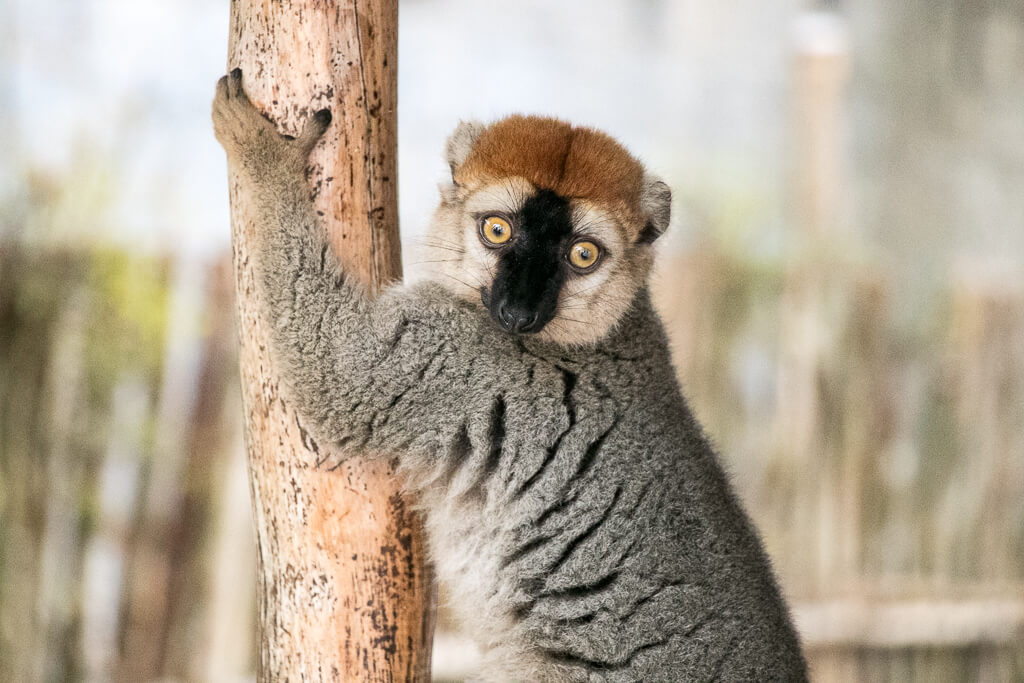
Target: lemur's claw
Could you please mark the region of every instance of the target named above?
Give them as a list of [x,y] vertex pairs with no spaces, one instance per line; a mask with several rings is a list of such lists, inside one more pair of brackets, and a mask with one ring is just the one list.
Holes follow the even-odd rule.
[[307,152],[312,149],[322,136],[332,121],[332,115],[329,109],[322,109],[318,111],[307,121],[303,130],[297,141],[301,148]]
[[229,84],[229,93],[231,97],[245,96],[242,83],[242,68],[236,67],[228,74]]

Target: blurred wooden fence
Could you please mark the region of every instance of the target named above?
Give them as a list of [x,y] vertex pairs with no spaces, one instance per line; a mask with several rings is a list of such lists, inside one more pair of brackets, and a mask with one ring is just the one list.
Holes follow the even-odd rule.
[[[683,386],[759,524],[802,628],[818,681],[1018,681],[1024,673],[1024,286],[965,271],[954,277],[926,324],[901,324],[899,280],[821,247],[783,262],[756,261],[709,241],[661,263],[655,295],[669,327]],[[230,277],[224,262],[206,265],[104,251],[31,253],[7,246],[0,258],[0,680],[233,680],[252,672],[254,555],[240,434]],[[437,670],[459,673],[443,659],[458,643],[438,649]]]
[[29,253],[9,246],[0,250],[0,514],[0,681],[25,681],[186,679],[220,681],[251,671],[253,553],[240,436],[231,279],[225,263],[210,266],[143,258],[115,251]]
[[713,438],[760,527],[808,645],[817,681],[1024,681],[1024,285],[965,272],[954,277],[934,316],[921,329],[902,329],[897,313],[899,280],[820,248],[786,265],[753,262],[708,244],[663,264],[658,300],[675,344],[674,353],[684,390]]

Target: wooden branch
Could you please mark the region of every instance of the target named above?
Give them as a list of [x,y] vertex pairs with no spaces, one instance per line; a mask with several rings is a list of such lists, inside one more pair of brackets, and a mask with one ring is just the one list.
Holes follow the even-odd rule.
[[851,648],[965,647],[976,644],[1005,645],[1020,642],[1024,635],[1024,601],[1008,597],[982,599],[952,599],[948,598],[876,601],[853,598],[794,604],[793,613],[806,647],[813,649],[842,647]]
[[[234,175],[231,180],[233,238],[241,345],[240,356],[251,486],[259,549],[260,680],[371,681],[428,680],[433,623],[431,579],[424,564],[421,525],[402,499],[390,465],[385,460],[350,460],[333,469],[324,464],[338,460],[312,441],[282,394],[267,348],[267,331],[256,311],[249,247],[254,231]],[[335,121],[311,158],[311,180],[318,209],[344,266],[376,292],[385,281],[401,277],[395,184],[397,0],[232,2],[228,68],[242,67],[248,96],[288,133],[294,135],[312,112],[329,106]]]

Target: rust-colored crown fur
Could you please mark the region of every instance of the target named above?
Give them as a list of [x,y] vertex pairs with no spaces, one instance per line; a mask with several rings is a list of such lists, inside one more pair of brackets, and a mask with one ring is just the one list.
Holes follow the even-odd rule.
[[512,176],[522,177],[537,187],[551,190],[567,198],[587,199],[602,205],[635,230],[642,228],[645,220],[642,204],[643,166],[611,137],[597,130],[575,126],[553,118],[514,115],[491,124],[481,132],[464,163],[454,171],[454,180],[462,186],[499,180]]

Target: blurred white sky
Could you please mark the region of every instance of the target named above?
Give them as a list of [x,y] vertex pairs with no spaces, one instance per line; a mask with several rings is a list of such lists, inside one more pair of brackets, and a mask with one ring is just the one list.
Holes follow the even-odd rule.
[[[803,132],[793,127],[792,56],[796,45],[814,44],[835,25],[801,20],[809,8],[823,4],[809,0],[516,0],[502,3],[473,0],[401,0],[399,36],[399,202],[405,243],[420,234],[436,202],[443,140],[460,118],[491,119],[510,112],[544,113],[599,127],[619,138],[673,186],[677,219],[671,233],[676,244],[712,227],[757,255],[778,253],[791,200],[793,150]],[[27,228],[59,238],[100,235],[143,248],[215,254],[227,247],[229,235],[224,157],[212,136],[208,112],[214,82],[225,70],[229,0],[6,0],[0,4],[0,201],[30,168],[68,181],[72,197]],[[838,125],[841,199],[836,225],[856,225],[857,233],[891,269],[913,266],[923,280],[944,281],[957,259],[1024,275],[1024,0],[972,13],[960,6],[933,13],[920,6],[865,0],[842,5],[849,25],[852,75]]]
[[[440,155],[445,137],[460,118],[492,119],[510,112],[546,113],[608,130],[675,186],[679,195],[729,192],[737,186],[760,207],[758,221],[777,225],[785,130],[786,38],[799,2],[746,0],[722,4],[644,0],[485,3],[472,0],[403,0],[400,6],[399,103],[400,208],[404,240],[419,235],[436,201],[436,184],[445,171]],[[229,3],[204,0],[8,0],[0,11],[0,101],[3,105],[0,182],[13,183],[12,170],[22,163],[73,174],[77,181],[112,173],[119,185],[109,214],[99,226],[67,220],[66,230],[93,230],[140,247],[208,252],[224,249],[229,241],[224,156],[211,135],[208,112],[214,81],[225,69]]]

